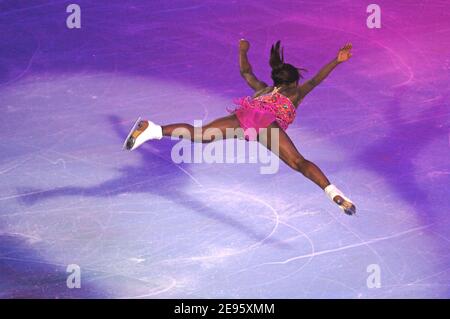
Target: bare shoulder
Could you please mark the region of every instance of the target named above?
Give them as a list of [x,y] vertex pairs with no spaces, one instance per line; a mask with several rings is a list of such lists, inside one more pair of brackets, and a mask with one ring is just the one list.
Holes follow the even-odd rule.
[[298,86],[294,88],[290,88],[283,93],[286,97],[287,96],[296,107],[301,103],[302,99],[299,88],[301,86]]
[[259,96],[270,92],[273,91],[274,87],[272,86],[268,86],[264,88],[255,92],[253,96],[255,98]]

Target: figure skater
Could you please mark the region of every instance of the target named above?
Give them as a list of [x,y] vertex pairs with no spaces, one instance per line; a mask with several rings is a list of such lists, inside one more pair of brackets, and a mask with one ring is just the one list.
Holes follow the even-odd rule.
[[[249,96],[235,100],[236,108],[227,116],[219,118],[200,128],[195,129],[192,125],[183,123],[160,126],[150,121],[138,119],[124,142],[124,148],[134,150],[149,140],[160,139],[164,136],[171,136],[177,130],[185,130],[193,142],[209,143],[220,138],[235,138],[236,136],[227,136],[226,129],[243,130],[245,139],[250,140],[257,140],[275,154],[290,167],[299,172],[319,186],[331,200],[337,204],[346,214],[351,215],[356,214],[356,207],[335,185],[331,184],[322,171],[313,163],[301,155],[285,131],[295,118],[297,108],[306,95],[324,80],[336,66],[350,58],[352,45],[348,43],[338,51],[337,57],[327,64],[311,79],[299,84],[301,73],[305,69],[297,68],[290,64],[284,62],[283,48],[280,56],[280,40],[272,46],[270,55],[271,77],[273,81],[273,86],[269,86],[257,78],[253,72],[247,56],[250,46],[247,40],[241,39],[239,43],[239,55],[240,73],[247,83],[255,91],[253,98]],[[277,129],[279,134],[278,147],[271,147],[271,129]],[[207,129],[210,133],[212,128],[218,135],[203,134]],[[261,130],[265,130],[266,134],[261,134]]]

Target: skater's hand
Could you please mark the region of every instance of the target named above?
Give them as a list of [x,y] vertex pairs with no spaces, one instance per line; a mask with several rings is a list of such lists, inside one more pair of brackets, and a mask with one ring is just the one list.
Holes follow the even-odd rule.
[[347,43],[346,45],[339,50],[337,57],[337,62],[343,62],[348,60],[352,55],[352,53],[350,52],[352,48],[352,44],[351,43]]
[[248,52],[249,48],[250,48],[250,44],[247,40],[243,39],[240,39],[239,44],[239,48],[241,52],[246,52],[244,53]]

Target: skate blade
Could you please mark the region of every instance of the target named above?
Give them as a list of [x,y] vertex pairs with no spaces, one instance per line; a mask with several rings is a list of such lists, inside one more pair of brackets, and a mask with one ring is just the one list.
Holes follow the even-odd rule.
[[132,134],[135,130],[139,124],[141,120],[141,117],[138,117],[138,118],[135,122],[126,138],[123,144],[122,150],[130,150],[132,146],[131,145],[130,149],[127,148],[127,144]]
[[356,206],[352,203],[350,201],[346,200],[347,201],[351,203],[351,207],[349,208],[344,207],[344,202],[340,200],[338,200],[337,203],[339,207],[340,208],[341,208],[346,215],[351,215],[349,216],[356,215]]
[[344,213],[351,216],[356,215],[356,209],[355,205],[351,204],[353,205],[350,208],[346,209],[344,207]]

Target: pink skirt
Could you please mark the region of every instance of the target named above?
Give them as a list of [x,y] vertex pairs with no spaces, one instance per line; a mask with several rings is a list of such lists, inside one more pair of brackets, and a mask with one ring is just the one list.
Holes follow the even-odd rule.
[[295,118],[296,111],[290,100],[286,97],[280,94],[275,94],[273,95],[268,95],[256,98],[253,98],[248,96],[234,100],[236,106],[233,110],[227,109],[230,113],[235,114],[244,132],[245,138],[247,140],[256,140],[260,129],[266,128],[274,122],[276,122],[285,131]]

